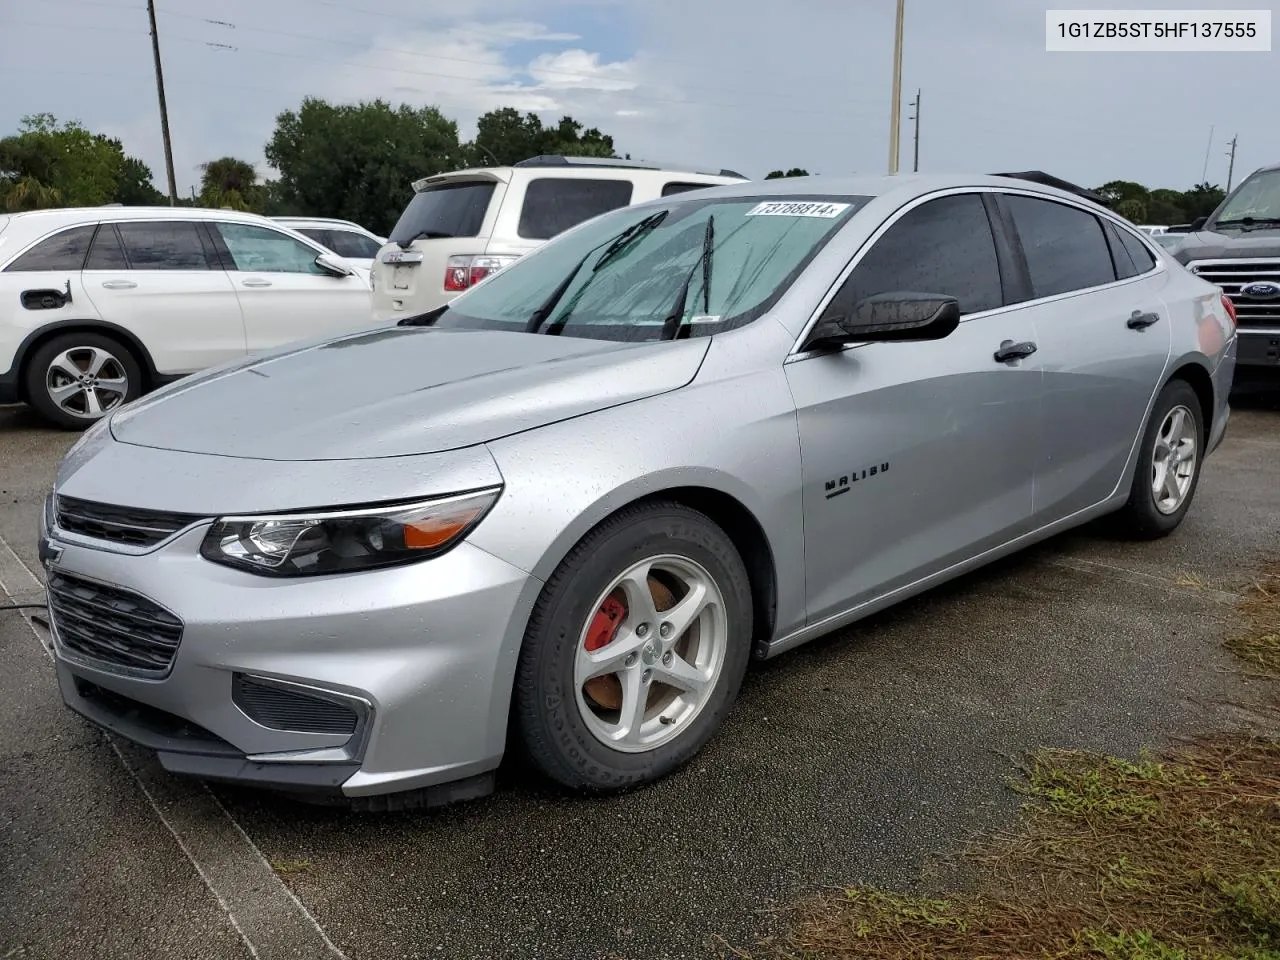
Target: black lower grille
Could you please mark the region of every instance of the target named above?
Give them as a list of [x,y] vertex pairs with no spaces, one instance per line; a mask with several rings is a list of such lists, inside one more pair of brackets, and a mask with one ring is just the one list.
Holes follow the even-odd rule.
[[252,678],[237,674],[233,680],[233,701],[249,718],[264,726],[281,731],[324,734],[350,734],[355,731],[358,718],[354,711],[336,702],[278,686],[257,681]]
[[56,499],[57,525],[64,530],[96,539],[135,546],[154,546],[180,530],[202,519],[199,515],[142,509],[98,503],[59,495]]
[[102,663],[150,675],[161,675],[170,668],[183,633],[183,623],[179,618],[152,601],[135,593],[54,572],[48,579],[49,603],[52,623],[60,644],[69,650]]

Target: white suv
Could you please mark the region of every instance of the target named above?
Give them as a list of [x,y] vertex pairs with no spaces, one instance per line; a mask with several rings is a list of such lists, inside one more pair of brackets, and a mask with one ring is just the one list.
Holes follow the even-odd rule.
[[690,190],[743,181],[747,178],[726,169],[718,173],[680,172],[628,161],[541,155],[509,166],[468,169],[425,178],[412,184],[415,194],[399,219],[372,269],[374,317],[378,322],[427,312],[442,306],[484,278],[563,231],[605,212]]
[[0,403],[26,402],[58,426],[79,430],[150,389],[198,370],[295,341],[331,335],[371,325],[368,279],[326,248],[268,218],[238,212],[189,208],[114,207],[44,210],[0,216]]
[[341,219],[309,217],[279,216],[272,219],[326,247],[356,267],[369,271],[381,247],[387,243],[387,238],[378,236],[358,224]]

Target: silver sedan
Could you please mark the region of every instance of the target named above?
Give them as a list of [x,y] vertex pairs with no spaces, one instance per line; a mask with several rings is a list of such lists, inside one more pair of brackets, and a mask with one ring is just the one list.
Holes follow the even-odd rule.
[[569,231],[442,308],[389,327],[281,350],[197,375],[126,406],[88,431],[64,460],[40,528],[61,693],[72,710],[156,750],[167,769],[379,809],[427,806],[486,793],[510,743],[566,787],[607,792],[661,778],[696,754],[724,721],[752,659],[771,657],[1005,554],[1104,514],[1137,538],[1171,534],[1191,506],[1203,462],[1224,436],[1235,353],[1234,315],[1219,289],[1191,275],[1122,218],[1068,193],[1006,177],[909,176],[871,179],[807,178],[701,190],[606,214]]

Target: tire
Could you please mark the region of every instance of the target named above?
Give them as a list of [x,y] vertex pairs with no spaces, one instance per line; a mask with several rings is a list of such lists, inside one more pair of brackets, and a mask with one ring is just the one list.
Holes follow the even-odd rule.
[[[84,430],[106,414],[139,397],[143,387],[141,367],[131,350],[114,338],[94,332],[58,335],[38,348],[28,360],[24,374],[27,402],[44,418],[60,428],[71,430]],[[79,389],[60,397],[56,391],[60,386],[70,390],[76,385],[75,376],[83,378]]]
[[[550,577],[532,612],[518,663],[512,716],[532,766],[564,787],[591,792],[614,792],[657,780],[684,764],[705,745],[722,723],[738,693],[748,663],[753,620],[750,584],[744,563],[726,534],[705,515],[676,503],[662,502],[632,506],[605,521],[582,540]],[[604,663],[614,659],[619,671],[587,679],[588,650]],[[699,597],[708,604],[684,629],[675,622],[697,608]],[[625,721],[636,703],[649,704],[640,724]],[[672,670],[685,674],[671,686]],[[610,588],[629,571],[626,584]]]
[[[1121,532],[1134,539],[1158,539],[1171,533],[1179,526],[1193,499],[1200,479],[1206,440],[1202,413],[1198,396],[1188,383],[1180,379],[1170,381],[1158,395],[1143,435],[1129,498],[1115,518]],[[1169,430],[1178,431],[1183,438],[1178,447],[1184,457],[1177,469],[1178,476],[1186,475],[1185,484],[1173,479],[1166,492],[1178,491],[1179,496],[1156,496],[1156,481],[1168,473],[1161,473],[1162,451],[1167,451]],[[1175,421],[1175,413],[1182,412],[1185,425],[1179,428]],[[1189,469],[1181,465],[1190,462]],[[1188,448],[1187,439],[1193,442]]]

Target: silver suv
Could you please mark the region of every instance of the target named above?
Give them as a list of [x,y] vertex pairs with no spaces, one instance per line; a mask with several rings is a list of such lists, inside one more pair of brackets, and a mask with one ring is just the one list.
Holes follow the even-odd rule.
[[489,275],[567,229],[611,210],[697,189],[743,181],[747,178],[727,169],[717,173],[676,171],[625,160],[552,156],[539,156],[509,166],[468,169],[425,178],[413,183],[414,194],[373,265],[374,319],[380,321],[422,314],[444,305]]

